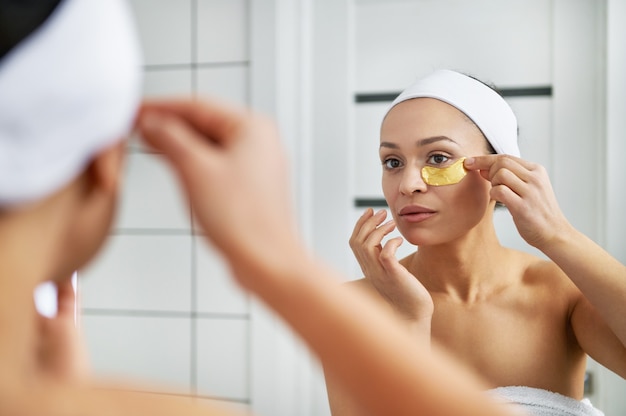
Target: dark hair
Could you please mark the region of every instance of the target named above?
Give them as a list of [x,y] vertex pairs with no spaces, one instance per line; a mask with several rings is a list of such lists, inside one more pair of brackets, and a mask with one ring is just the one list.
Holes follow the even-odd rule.
[[0,59],[7,55],[11,50],[43,24],[53,12],[62,0],[0,0]]

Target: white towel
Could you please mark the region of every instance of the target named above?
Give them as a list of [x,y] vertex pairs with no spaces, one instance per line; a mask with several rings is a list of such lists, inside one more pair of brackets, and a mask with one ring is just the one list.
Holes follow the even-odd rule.
[[7,54],[0,63],[0,208],[14,207],[46,197],[68,183],[81,172],[95,154],[124,137],[130,131],[141,95],[141,55],[131,9],[125,0],[63,0],[44,23]]
[[419,79],[403,91],[392,103],[387,111],[388,113],[395,105],[407,100],[417,98],[434,98],[449,104],[458,109],[471,119],[482,132],[497,153],[520,157],[520,152],[517,141],[517,120],[510,106],[496,91],[476,79],[454,71],[442,69],[438,70],[423,78]]
[[563,395],[546,390],[536,388],[521,386],[508,386],[489,390],[488,394],[497,398],[513,403],[517,404],[531,416],[604,416],[604,413],[593,406],[587,398],[581,401]]

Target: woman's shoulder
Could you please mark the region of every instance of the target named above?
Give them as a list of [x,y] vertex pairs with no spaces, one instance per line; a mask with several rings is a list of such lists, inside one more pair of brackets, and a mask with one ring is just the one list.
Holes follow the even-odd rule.
[[567,276],[554,262],[549,259],[543,258],[533,254],[517,250],[508,249],[513,263],[516,264],[524,283],[532,285],[550,286],[556,288],[563,289],[567,288],[576,289],[575,285],[571,281]]

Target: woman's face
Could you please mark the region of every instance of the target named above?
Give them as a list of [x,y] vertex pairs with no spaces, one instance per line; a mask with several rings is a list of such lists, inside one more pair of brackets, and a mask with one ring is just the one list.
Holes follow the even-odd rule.
[[439,100],[428,98],[417,98],[398,103],[387,115],[381,128],[380,159],[383,166],[382,185],[384,194],[399,231],[411,243],[417,245],[432,245],[445,243],[461,237],[478,224],[493,207],[494,202],[490,200],[489,193],[491,185],[476,172],[470,172],[457,184],[436,187],[428,185],[422,179],[421,170],[424,166],[443,167],[449,166],[460,158],[488,154],[487,143],[479,129],[461,111]]

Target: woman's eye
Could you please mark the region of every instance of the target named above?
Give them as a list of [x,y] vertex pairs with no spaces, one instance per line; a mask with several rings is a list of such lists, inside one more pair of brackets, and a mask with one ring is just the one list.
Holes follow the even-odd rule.
[[439,165],[443,164],[449,160],[449,157],[442,154],[434,154],[429,157],[429,163],[435,165]]
[[386,169],[393,169],[397,168],[401,166],[401,162],[397,159],[393,158],[390,158],[383,161],[383,164]]

